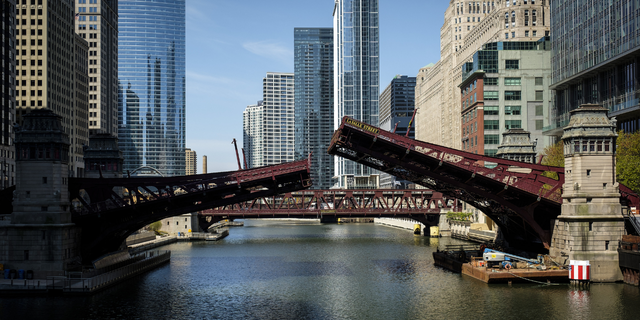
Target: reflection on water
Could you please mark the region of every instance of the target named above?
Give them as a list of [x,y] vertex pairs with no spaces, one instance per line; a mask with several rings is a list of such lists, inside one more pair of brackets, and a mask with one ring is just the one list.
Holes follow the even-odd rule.
[[412,235],[407,231],[371,224],[322,224],[315,222],[271,221],[245,221],[245,227],[231,228],[229,237],[217,242],[175,243],[164,248],[172,250],[171,263],[146,274],[89,297],[0,297],[0,319],[48,318],[53,319],[384,319],[430,319],[435,318],[458,319],[480,318],[529,319],[635,319],[640,312],[639,288],[621,284],[594,284],[589,291],[575,291],[566,286],[512,285],[487,285],[476,280],[434,267],[431,253],[438,248],[461,241],[447,238],[431,239]]

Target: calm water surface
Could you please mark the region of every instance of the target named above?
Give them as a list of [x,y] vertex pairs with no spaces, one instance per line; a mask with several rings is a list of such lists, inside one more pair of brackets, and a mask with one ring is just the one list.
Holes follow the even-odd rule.
[[640,319],[640,289],[621,284],[594,284],[589,291],[575,291],[566,286],[512,285],[487,285],[479,281],[434,267],[431,254],[437,247],[458,241],[449,238],[433,239],[413,236],[410,232],[372,224],[322,224],[311,222],[260,220],[246,222],[244,227],[232,228],[230,236],[219,242],[182,242],[162,247],[172,251],[171,262],[146,274],[89,297],[40,297],[0,298],[0,319],[435,319]]

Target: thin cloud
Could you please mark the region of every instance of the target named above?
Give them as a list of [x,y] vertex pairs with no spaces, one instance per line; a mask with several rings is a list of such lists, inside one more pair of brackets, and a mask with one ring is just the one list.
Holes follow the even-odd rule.
[[286,63],[289,63],[293,58],[293,52],[290,48],[277,43],[266,40],[264,41],[250,42],[246,42],[242,45],[244,49],[254,54]]

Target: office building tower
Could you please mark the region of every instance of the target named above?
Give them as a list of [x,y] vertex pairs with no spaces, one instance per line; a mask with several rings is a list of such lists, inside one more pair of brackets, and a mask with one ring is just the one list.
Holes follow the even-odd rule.
[[0,8],[2,12],[0,18],[0,31],[2,39],[0,53],[0,163],[0,190],[15,185],[15,147],[14,143],[15,136],[14,127],[16,110],[15,105],[16,62],[15,58],[16,50],[15,24],[16,20],[16,0],[0,0]]
[[186,98],[185,63],[185,0],[119,0],[118,73],[118,134],[120,147],[124,155],[124,172],[144,166],[154,168],[166,176],[185,175],[185,126]]
[[551,89],[555,91],[555,99],[552,112],[552,121],[545,133],[559,138],[562,134],[562,130],[569,122],[571,110],[577,109],[581,104],[598,104],[608,108],[608,117],[616,117],[618,130],[633,132],[640,130],[640,79],[640,37],[636,27],[640,22],[640,7],[636,1],[628,0],[599,1],[594,0],[566,0],[551,2],[551,25],[554,34],[552,38],[552,82]]
[[247,162],[250,168],[277,164],[294,161],[294,73],[284,73],[268,72],[263,81],[263,102],[256,105],[247,106],[243,114],[243,144],[248,156]]
[[[379,113],[379,127],[384,130],[391,131],[404,136],[407,132],[410,124],[409,135],[412,140],[415,136],[415,123],[410,122],[412,118],[415,107],[415,93],[416,77],[409,77],[405,75],[397,75],[379,96],[379,104],[380,108]],[[407,188],[411,182],[404,180],[398,179],[394,176],[386,173],[381,173],[380,178],[380,188]]]
[[[89,117],[90,113],[89,108],[89,82],[88,63],[89,43],[82,38],[79,34],[75,34],[74,37],[75,54],[74,59],[75,68],[74,83],[74,89],[73,114],[75,118],[71,136],[74,143],[70,148],[71,155],[76,163],[77,162],[84,159],[84,149],[90,145],[89,140]],[[84,173],[86,166],[86,160],[85,165],[75,168],[76,172],[76,177],[85,177]]]
[[76,14],[75,31],[89,43],[89,104],[90,110],[89,127],[91,133],[108,133],[117,136],[118,102],[118,88],[117,84],[118,76],[118,0],[75,0],[76,4],[75,9]]
[[463,80],[459,85],[461,96],[460,106],[461,114],[461,149],[471,153],[495,156],[502,141],[501,136],[510,129],[523,129],[530,133],[530,140],[536,143],[536,152],[541,153],[551,142],[550,138],[542,134],[544,126],[548,125],[550,97],[549,83],[551,72],[550,60],[551,50],[549,38],[544,37],[538,41],[524,42],[494,42],[485,44],[482,49],[474,54],[473,61],[464,65]]
[[516,0],[483,2],[451,0],[445,12],[443,25],[441,29],[440,59],[437,63],[421,68],[417,76],[416,93],[416,107],[418,111],[416,118],[416,139],[455,148],[461,148],[460,93],[458,86],[462,81],[463,65],[472,61],[474,54],[481,49],[483,44],[490,42],[521,41],[536,41],[542,37],[549,35],[550,27],[549,1],[537,0],[530,1]]
[[196,151],[189,149],[191,148],[186,148],[185,151],[185,175],[193,175],[197,174],[197,156]]
[[88,134],[81,129],[76,131],[76,123],[85,121],[79,117],[87,112],[75,113],[75,109],[83,106],[77,104],[76,90],[75,85],[78,65],[75,58],[80,54],[75,52],[84,45],[76,45],[80,40],[75,38],[74,25],[74,1],[39,0],[37,6],[34,1],[20,0],[16,5],[16,111],[18,123],[22,123],[22,116],[35,109],[45,108],[51,110],[62,117],[62,124],[64,131],[70,139],[69,158],[69,176],[81,176],[84,169],[84,159],[80,156],[83,143],[88,142]]
[[295,108],[294,117],[295,145],[294,152],[296,160],[306,157],[312,152],[311,178],[315,189],[329,189],[333,184],[332,180],[334,168],[333,157],[326,152],[334,130],[333,117],[333,28],[294,28],[294,56]]
[[[378,0],[335,0],[333,13],[334,33],[334,130],[338,127],[343,117],[348,116],[372,125],[378,126],[379,65]],[[334,186],[340,188],[377,188],[379,184],[377,171],[349,160],[339,157],[334,157],[336,181]]]

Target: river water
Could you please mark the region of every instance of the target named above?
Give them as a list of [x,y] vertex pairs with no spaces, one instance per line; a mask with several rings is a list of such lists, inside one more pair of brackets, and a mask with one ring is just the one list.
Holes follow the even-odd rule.
[[231,228],[229,237],[217,242],[180,242],[160,248],[172,250],[171,262],[143,275],[88,297],[0,297],[0,319],[435,319],[640,319],[640,289],[622,284],[595,284],[587,291],[572,290],[568,285],[544,286],[534,284],[488,285],[474,279],[449,272],[433,266],[432,252],[458,240],[446,238],[432,239],[412,235],[409,231],[371,224],[322,224],[315,222],[272,220],[248,220],[243,227]]

